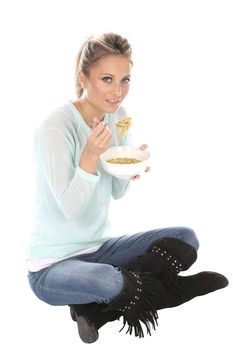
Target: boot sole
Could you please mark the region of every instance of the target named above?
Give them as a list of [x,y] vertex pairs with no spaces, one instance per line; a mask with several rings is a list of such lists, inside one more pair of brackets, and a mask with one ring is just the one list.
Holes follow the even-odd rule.
[[[194,277],[198,275],[200,279],[200,283],[204,286],[206,284],[205,288],[203,288],[203,291],[197,294],[199,295],[196,296],[200,296],[205,295],[223,288],[227,287],[229,283],[228,279],[223,275],[219,273],[208,271],[204,271],[192,276]],[[184,279],[186,278],[184,277],[183,277]]]

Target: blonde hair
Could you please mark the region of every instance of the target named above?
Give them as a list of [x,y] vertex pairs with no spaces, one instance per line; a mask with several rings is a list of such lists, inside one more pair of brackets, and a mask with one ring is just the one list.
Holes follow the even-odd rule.
[[99,59],[108,54],[121,55],[129,59],[132,65],[132,50],[128,40],[117,34],[111,33],[105,33],[98,37],[90,37],[84,42],[79,51],[77,56],[75,77],[76,85],[76,92],[78,97],[81,97],[83,93],[83,89],[80,84],[79,79],[79,72],[81,72],[87,76],[88,76],[90,67],[96,63]]

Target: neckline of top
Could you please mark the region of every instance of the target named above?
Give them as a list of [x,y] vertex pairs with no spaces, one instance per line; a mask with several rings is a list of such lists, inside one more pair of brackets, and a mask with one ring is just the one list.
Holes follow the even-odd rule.
[[[77,116],[83,126],[87,131],[91,131],[92,130],[91,128],[86,122],[80,113],[74,105],[72,101],[73,100],[69,100],[69,105],[73,112],[74,112],[75,116]],[[104,122],[108,122],[109,121],[109,117],[106,113],[103,119]]]

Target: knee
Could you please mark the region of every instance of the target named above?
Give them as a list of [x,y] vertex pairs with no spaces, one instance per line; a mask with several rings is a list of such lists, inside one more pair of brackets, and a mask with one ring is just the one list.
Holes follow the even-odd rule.
[[118,268],[111,265],[106,264],[102,264],[101,268],[98,273],[96,273],[95,277],[92,281],[92,285],[98,292],[102,297],[102,302],[108,302],[118,296],[121,292],[123,288],[124,283],[124,279],[122,274],[120,270]]
[[194,247],[197,251],[199,247],[199,242],[196,234],[193,229],[192,229],[188,227],[183,227],[182,229],[181,227],[182,233],[182,239],[187,243]]

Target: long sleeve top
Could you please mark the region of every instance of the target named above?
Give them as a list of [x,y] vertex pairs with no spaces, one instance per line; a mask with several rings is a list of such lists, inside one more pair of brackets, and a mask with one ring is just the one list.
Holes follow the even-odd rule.
[[[43,121],[36,131],[34,141],[34,153],[36,176],[36,195],[33,219],[33,228],[31,234],[31,239],[27,255],[27,263],[29,271],[37,271],[65,258],[82,253],[95,250],[111,237],[111,229],[108,217],[109,205],[111,197],[115,199],[121,198],[128,189],[130,180],[124,180],[113,177],[103,170],[99,161],[96,174],[88,173],[79,167],[79,161],[88,135],[91,130],[70,100],[69,102],[53,110]],[[109,127],[112,132],[111,146],[117,145],[114,124],[126,115],[125,109],[121,107],[115,114],[105,114],[104,121]],[[121,145],[131,144],[131,136],[129,131],[122,140]]]

